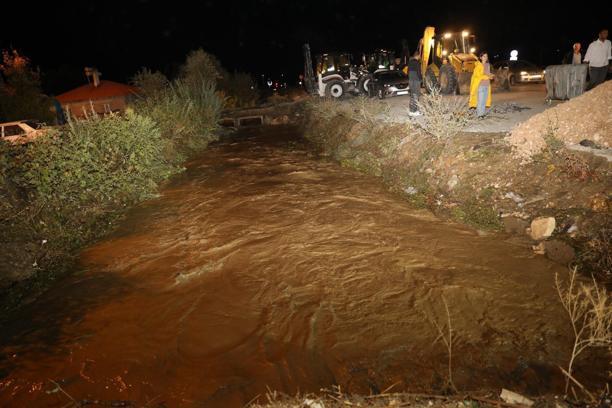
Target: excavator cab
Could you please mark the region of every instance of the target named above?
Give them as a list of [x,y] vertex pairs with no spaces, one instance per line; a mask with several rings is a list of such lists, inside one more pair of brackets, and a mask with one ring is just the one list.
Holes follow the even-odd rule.
[[435,87],[443,94],[465,93],[469,88],[469,82],[477,60],[476,51],[475,36],[467,31],[457,32],[448,32],[436,35],[434,27],[427,27],[420,42],[421,60],[421,66],[426,88],[430,91]]
[[332,75],[339,75],[345,78],[349,78],[352,64],[351,61],[352,58],[350,54],[346,53],[331,53],[327,54],[316,55],[316,74],[324,77]]
[[363,55],[363,65],[369,73],[373,73],[378,72],[382,70],[389,70],[395,59],[393,51],[382,49],[378,49],[371,53]]
[[[312,84],[315,92],[322,96],[340,98],[348,92],[354,92],[357,79],[356,69],[352,63],[352,56],[348,53],[327,53],[315,56],[317,85]],[[309,60],[310,51],[308,46],[304,48],[305,56],[305,60]]]

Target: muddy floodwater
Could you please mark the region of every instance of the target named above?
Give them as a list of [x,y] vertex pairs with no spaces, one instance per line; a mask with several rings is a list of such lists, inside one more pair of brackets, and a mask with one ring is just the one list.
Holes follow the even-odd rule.
[[[447,375],[447,354],[432,321],[446,324],[445,299],[455,334],[453,349],[453,374],[456,387],[466,390],[501,386],[528,393],[558,391],[564,382],[556,366],[567,361],[570,343],[568,324],[554,289],[554,272],[566,274],[568,270],[499,235],[490,235],[434,217],[429,211],[413,209],[403,198],[388,192],[378,181],[321,158],[303,143],[293,128],[261,129],[219,142],[188,163],[187,170],[163,188],[160,196],[131,211],[114,234],[82,252],[78,272],[60,283],[5,324],[0,335],[0,406],[62,407],[73,400],[104,404],[130,401],[136,406],[184,406],[239,407],[271,389],[289,393],[317,391],[335,384],[350,392],[380,392],[392,386],[395,391],[441,391]],[[579,375],[595,371],[582,365]]]

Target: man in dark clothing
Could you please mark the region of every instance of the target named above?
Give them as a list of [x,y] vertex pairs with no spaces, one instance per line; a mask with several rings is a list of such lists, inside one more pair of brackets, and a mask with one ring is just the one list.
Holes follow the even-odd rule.
[[581,44],[579,43],[575,43],[574,42],[572,51],[568,52],[565,56],[562,62],[564,64],[570,64],[577,65],[582,63],[583,57],[581,50]]
[[420,116],[421,114],[418,110],[418,102],[420,95],[420,91],[422,80],[422,76],[420,64],[420,55],[418,51],[413,54],[413,55],[408,62],[409,88],[410,95],[409,116]]

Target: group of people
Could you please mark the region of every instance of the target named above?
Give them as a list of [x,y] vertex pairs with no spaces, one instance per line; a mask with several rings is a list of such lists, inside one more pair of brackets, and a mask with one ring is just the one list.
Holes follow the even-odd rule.
[[[589,67],[590,87],[594,87],[605,81],[609,68],[610,61],[612,57],[611,43],[608,39],[608,29],[602,29],[599,33],[598,38],[589,45],[586,54],[582,56],[580,43],[574,43],[572,52],[568,53],[564,59],[563,64],[577,64],[588,63]],[[492,73],[487,52],[481,52],[477,61],[471,78],[469,104],[470,108],[476,109],[477,117],[483,119],[488,109],[491,105],[491,82],[495,77]],[[408,68],[410,95],[409,116],[419,116],[418,105],[422,80],[422,76],[420,64],[420,54],[417,50],[408,61]]]
[[[495,77],[492,73],[487,52],[482,52],[479,56],[479,61],[477,61],[471,78],[469,104],[470,108],[475,108],[479,118],[483,118],[486,113],[486,109],[491,106],[491,82]],[[416,51],[408,61],[408,68],[410,99],[409,110],[408,114],[411,116],[420,116],[421,114],[418,109],[418,101],[420,97],[420,89],[423,80],[420,63],[420,52]]]
[[582,48],[579,42],[574,43],[572,51],[565,55],[563,60],[563,64],[588,64],[589,68],[589,85],[591,89],[605,81],[608,72],[610,60],[612,59],[612,48],[611,43],[608,39],[608,29],[603,29],[599,32],[598,39],[592,42],[587,49],[586,54],[582,55]]

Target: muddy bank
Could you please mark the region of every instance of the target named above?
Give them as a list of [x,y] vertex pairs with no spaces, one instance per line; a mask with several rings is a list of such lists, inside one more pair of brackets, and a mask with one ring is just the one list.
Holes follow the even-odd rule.
[[[305,136],[317,144],[323,153],[344,165],[381,178],[389,189],[403,195],[415,205],[430,209],[440,216],[450,218],[482,230],[505,231],[527,247],[536,247],[536,251],[564,265],[577,263],[585,275],[595,274],[602,282],[612,282],[612,257],[609,250],[609,237],[612,231],[610,198],[612,162],[588,152],[569,150],[554,135],[546,136],[546,148],[529,163],[524,163],[515,156],[503,133],[484,133],[464,132],[445,140],[437,140],[409,123],[397,123],[381,114],[381,108],[374,102],[337,103],[315,100],[306,107]],[[551,235],[532,240],[530,230],[532,221],[540,217],[553,217],[556,225]]]
[[[553,287],[554,273],[566,274],[566,269],[515,243],[484,235],[473,229],[438,219],[427,210],[418,210],[374,179],[320,158],[296,136],[296,129],[265,129],[211,146],[207,152],[189,163],[187,171],[165,188],[159,197],[131,211],[117,233],[82,252],[80,273],[58,284],[2,328],[0,403],[18,406],[61,406],[70,401],[50,379],[75,400],[131,401],[140,405],[164,403],[168,406],[240,406],[271,388],[288,393],[311,392],[336,384],[351,393],[380,392],[396,382],[396,390],[443,390],[448,358],[431,321],[446,318],[442,298],[447,301],[456,335],[454,381],[459,389],[506,386],[531,394],[560,391],[564,380],[555,365],[565,363],[570,349],[569,328]],[[580,361],[577,375],[596,384],[602,383],[605,361]]]

